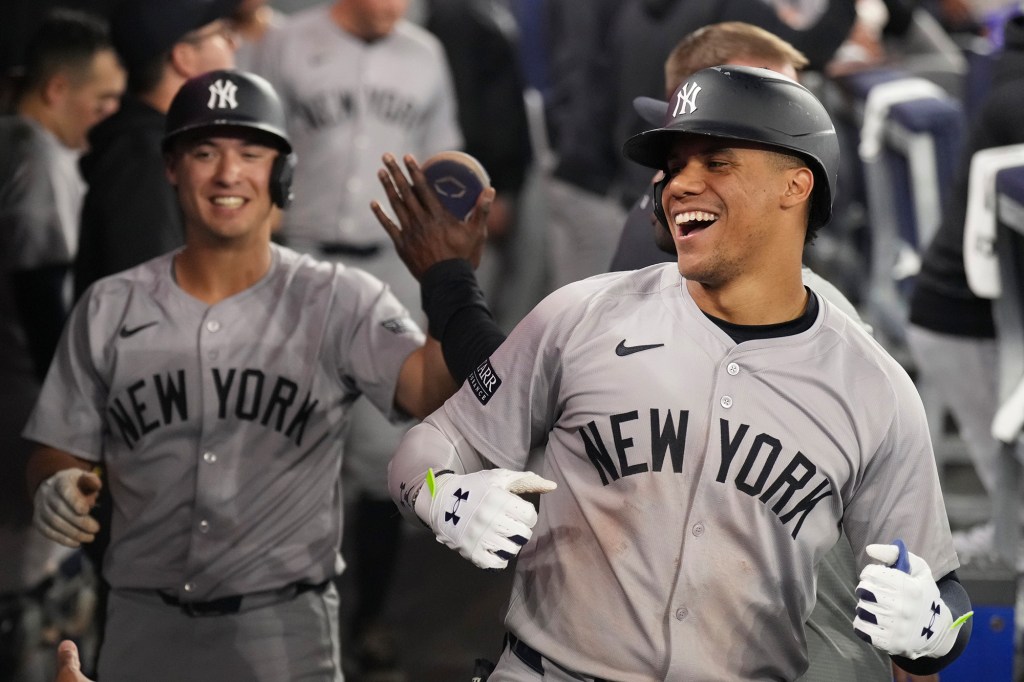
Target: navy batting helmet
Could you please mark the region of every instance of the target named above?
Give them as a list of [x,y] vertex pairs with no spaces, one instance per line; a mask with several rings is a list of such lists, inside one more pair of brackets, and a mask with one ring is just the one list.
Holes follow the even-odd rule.
[[279,207],[286,208],[292,199],[291,188],[296,160],[286,129],[284,108],[276,92],[268,81],[258,75],[238,70],[215,70],[190,79],[179,90],[168,109],[162,146],[165,152],[171,151],[175,141],[186,136],[216,133],[217,129],[238,128],[259,131],[281,152],[275,160],[270,179],[271,198]]
[[707,68],[696,72],[675,91],[668,104],[662,126],[633,136],[624,143],[623,152],[629,158],[650,168],[665,169],[673,138],[682,133],[756,142],[794,154],[804,160],[815,176],[815,187],[811,201],[809,224],[812,229],[826,224],[831,218],[839,161],[839,146],[834,126],[824,106],[803,86],[773,71],[759,68],[726,65]]

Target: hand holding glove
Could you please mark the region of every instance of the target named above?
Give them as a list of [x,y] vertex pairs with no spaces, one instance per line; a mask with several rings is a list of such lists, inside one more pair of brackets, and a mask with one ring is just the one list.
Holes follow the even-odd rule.
[[900,544],[873,544],[866,547],[867,555],[885,565],[869,564],[862,570],[856,592],[858,598],[857,611],[853,623],[857,635],[874,646],[890,654],[912,659],[923,657],[939,658],[949,652],[956,640],[960,628],[973,612],[955,620],[942,598],[926,560],[908,551]]
[[494,468],[463,475],[444,473],[434,478],[432,473],[420,490],[415,503],[416,514],[435,532],[438,541],[452,548],[481,568],[503,569],[530,538],[538,517],[533,505],[518,495],[525,493],[544,493],[555,489],[556,484],[530,472],[521,472]]
[[98,475],[76,468],[68,468],[55,473],[40,484],[34,495],[34,524],[43,535],[60,544],[74,548],[94,540],[101,525],[88,513],[95,502],[102,485]]

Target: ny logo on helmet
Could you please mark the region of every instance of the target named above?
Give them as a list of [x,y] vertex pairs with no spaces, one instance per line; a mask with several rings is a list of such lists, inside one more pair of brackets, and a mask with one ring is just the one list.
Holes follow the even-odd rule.
[[210,97],[207,106],[211,109],[223,109],[228,108],[233,109],[237,108],[237,103],[235,97],[238,88],[231,80],[219,79],[209,86]]
[[677,93],[677,97],[675,107],[673,113],[673,117],[694,112],[697,108],[696,100],[697,94],[701,91],[701,87],[695,83],[685,83]]

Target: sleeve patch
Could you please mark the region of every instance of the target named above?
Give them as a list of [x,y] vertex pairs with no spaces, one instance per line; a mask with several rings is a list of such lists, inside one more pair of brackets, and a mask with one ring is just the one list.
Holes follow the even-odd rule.
[[488,359],[482,363],[469,375],[467,380],[476,397],[482,405],[486,405],[496,392],[502,382],[500,378],[494,370]]
[[414,331],[415,327],[409,318],[402,317],[397,318],[391,318],[380,323],[387,331],[397,335],[400,334],[410,333]]

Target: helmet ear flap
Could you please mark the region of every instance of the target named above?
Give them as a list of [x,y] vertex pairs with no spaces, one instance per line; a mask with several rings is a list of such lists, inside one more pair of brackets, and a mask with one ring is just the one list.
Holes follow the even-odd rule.
[[281,209],[287,209],[293,198],[292,185],[297,158],[294,153],[285,153],[281,151],[274,160],[269,179],[269,189],[271,201]]
[[663,193],[669,181],[668,175],[664,175],[660,180],[652,184],[652,192],[653,212],[656,218],[664,228],[669,229],[667,218],[664,212],[662,201]]

